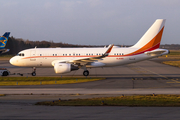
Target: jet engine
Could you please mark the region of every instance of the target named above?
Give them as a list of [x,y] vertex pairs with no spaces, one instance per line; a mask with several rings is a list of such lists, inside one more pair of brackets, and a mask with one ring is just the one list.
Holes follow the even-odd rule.
[[78,70],[79,68],[78,67],[68,63],[55,63],[54,67],[55,73],[59,74],[62,73],[66,73],[70,72],[74,70]]

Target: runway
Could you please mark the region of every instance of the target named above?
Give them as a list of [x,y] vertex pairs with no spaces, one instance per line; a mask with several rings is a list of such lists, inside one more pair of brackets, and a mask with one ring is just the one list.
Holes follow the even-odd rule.
[[[70,84],[56,85],[48,85],[26,86],[0,86],[0,94],[8,94],[5,96],[0,98],[0,118],[7,119],[24,119],[28,117],[30,119],[78,119],[121,119],[160,119],[165,120],[172,119],[180,119],[180,114],[176,111],[180,111],[179,107],[116,107],[109,106],[109,107],[73,107],[37,106],[33,105],[39,101],[53,100],[64,99],[86,98],[101,97],[116,96],[134,94],[153,94],[151,93],[160,94],[180,94],[180,68],[162,64],[152,61],[145,61],[137,63],[115,67],[89,69],[90,73],[90,77],[107,77],[103,80],[85,83]],[[82,76],[83,70],[74,71],[70,73],[61,75],[55,74],[53,68],[37,68],[37,76],[60,76],[64,77],[69,76],[73,77]],[[11,66],[7,61],[0,61],[1,67],[6,67],[12,73],[24,73],[24,77],[28,77],[31,76],[25,73],[31,73],[32,69],[30,68],[24,68]],[[9,111],[8,113],[4,111]]]

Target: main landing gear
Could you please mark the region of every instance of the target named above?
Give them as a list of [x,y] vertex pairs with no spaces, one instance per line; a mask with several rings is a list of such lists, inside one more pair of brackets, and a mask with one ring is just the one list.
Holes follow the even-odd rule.
[[88,76],[89,75],[89,71],[88,70],[84,70],[83,74],[84,76]]
[[33,70],[31,74],[32,76],[36,76],[36,69],[37,68],[33,67]]

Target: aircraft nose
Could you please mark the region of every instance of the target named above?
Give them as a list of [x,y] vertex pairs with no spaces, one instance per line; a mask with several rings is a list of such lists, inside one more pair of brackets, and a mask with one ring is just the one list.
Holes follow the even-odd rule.
[[10,59],[9,62],[13,65],[14,65],[14,57]]

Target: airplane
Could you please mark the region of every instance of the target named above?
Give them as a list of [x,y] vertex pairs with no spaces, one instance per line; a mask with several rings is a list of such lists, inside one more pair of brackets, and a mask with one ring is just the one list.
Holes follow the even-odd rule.
[[86,68],[103,67],[118,66],[137,62],[149,59],[168,54],[169,50],[159,48],[164,28],[165,23],[166,19],[157,19],[153,24],[141,38],[136,44],[130,47],[120,48],[122,47],[115,46],[111,44],[107,47],[85,48],[34,48],[28,49],[21,51],[15,56],[10,59],[10,63],[15,66],[28,67],[32,67],[33,69],[32,76],[36,76],[36,68],[41,67],[54,67],[54,69],[55,73],[60,74],[67,73],[76,70],[81,69],[79,68],[84,69],[83,75],[88,77],[89,73],[88,69]]
[[11,32],[5,32],[3,36],[0,37],[0,53],[5,53],[9,51],[9,49],[5,49],[6,44],[8,40],[10,33]]

